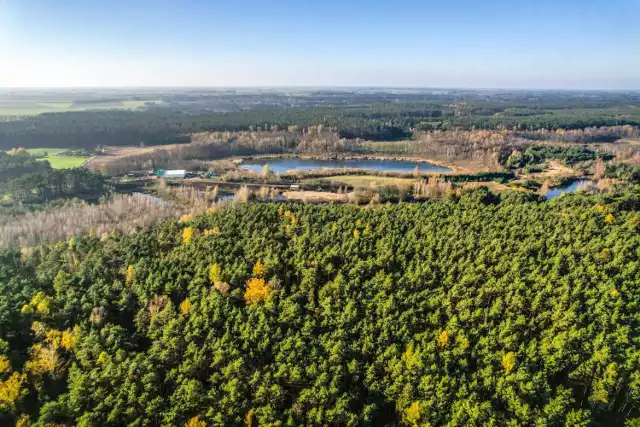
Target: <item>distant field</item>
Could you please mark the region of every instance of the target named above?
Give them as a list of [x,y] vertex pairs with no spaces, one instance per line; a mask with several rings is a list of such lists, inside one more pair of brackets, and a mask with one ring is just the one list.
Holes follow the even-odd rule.
[[131,109],[139,108],[144,106],[146,102],[152,102],[159,104],[163,102],[162,100],[124,100],[117,102],[90,102],[83,104],[74,104],[70,101],[17,101],[4,98],[0,98],[0,115],[36,115],[44,113],[98,110]]
[[354,187],[369,187],[373,185],[382,186],[386,185],[407,186],[412,185],[415,181],[414,179],[408,178],[383,177],[379,176],[363,175],[339,175],[337,176],[323,178],[323,180],[329,181],[335,183],[345,184]]
[[28,149],[29,154],[39,156],[44,156],[46,152],[48,155],[39,159],[40,160],[48,160],[53,168],[58,169],[79,167],[90,157],[70,156],[62,156],[57,154],[66,151],[66,149],[52,148],[37,148],[35,149]]

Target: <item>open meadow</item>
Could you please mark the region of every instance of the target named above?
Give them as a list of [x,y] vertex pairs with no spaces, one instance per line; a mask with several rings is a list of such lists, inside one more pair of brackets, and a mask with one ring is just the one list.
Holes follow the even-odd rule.
[[67,151],[67,149],[51,148],[36,148],[27,150],[31,155],[38,156],[38,160],[48,160],[52,167],[52,168],[56,169],[71,168],[78,167],[85,163],[90,157],[86,156],[72,156],[60,155],[60,153]]

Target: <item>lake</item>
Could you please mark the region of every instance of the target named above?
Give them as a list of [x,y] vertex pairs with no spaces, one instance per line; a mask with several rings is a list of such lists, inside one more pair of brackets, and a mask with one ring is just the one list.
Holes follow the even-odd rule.
[[550,189],[546,194],[546,199],[552,199],[561,195],[562,194],[572,192],[585,188],[585,186],[590,186],[593,182],[589,180],[580,180],[572,182],[570,185],[563,187],[558,187]]
[[323,169],[343,169],[341,168],[397,172],[413,172],[418,165],[421,172],[451,172],[449,168],[438,166],[425,162],[398,160],[357,159],[339,160],[315,159],[285,158],[276,158],[272,159],[253,159],[247,160],[239,165],[239,167],[260,173],[266,163],[271,171],[275,173],[284,173],[290,171],[299,170],[303,171]]

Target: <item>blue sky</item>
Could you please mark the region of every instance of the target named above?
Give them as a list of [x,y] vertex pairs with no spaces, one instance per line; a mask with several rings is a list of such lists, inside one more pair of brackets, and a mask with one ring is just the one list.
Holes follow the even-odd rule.
[[0,0],[0,86],[363,86],[606,89],[640,89],[640,0],[510,0],[373,1],[359,0],[291,1],[99,0]]

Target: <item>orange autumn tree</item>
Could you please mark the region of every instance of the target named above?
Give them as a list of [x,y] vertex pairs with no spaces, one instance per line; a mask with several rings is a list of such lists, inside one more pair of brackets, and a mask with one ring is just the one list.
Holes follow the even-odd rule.
[[204,421],[200,420],[200,416],[198,416],[191,418],[186,424],[185,422],[185,427],[206,427],[206,423]]
[[180,305],[180,310],[181,314],[186,315],[190,310],[192,306],[192,305],[188,298],[187,297]]

